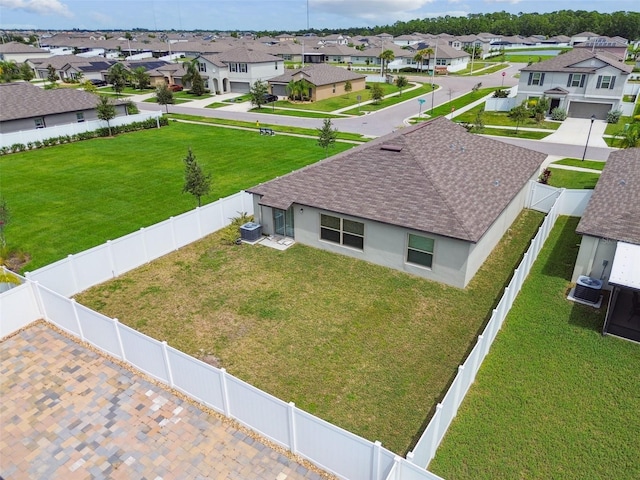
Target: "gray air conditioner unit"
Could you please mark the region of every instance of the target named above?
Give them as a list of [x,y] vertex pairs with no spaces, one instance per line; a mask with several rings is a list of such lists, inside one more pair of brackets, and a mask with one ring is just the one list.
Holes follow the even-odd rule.
[[603,282],[598,279],[586,276],[579,276],[577,280],[573,297],[584,302],[595,304],[599,302]]
[[241,240],[248,242],[255,242],[261,238],[262,230],[262,225],[252,222],[248,222],[240,227]]

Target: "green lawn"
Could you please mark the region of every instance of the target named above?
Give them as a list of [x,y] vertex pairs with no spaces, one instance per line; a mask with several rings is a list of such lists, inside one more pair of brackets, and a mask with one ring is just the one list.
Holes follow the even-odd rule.
[[[255,129],[258,128],[254,122],[251,122],[203,117],[190,115],[169,113],[167,116],[173,119],[179,119],[215,125],[221,125]],[[318,130],[312,129],[280,125],[276,125],[260,122],[260,127],[266,128],[270,128],[279,133],[287,133],[299,135],[306,135],[316,137],[318,136]],[[337,131],[337,139],[342,140],[362,142],[368,141],[368,139],[357,133],[343,132]]]
[[[508,112],[484,111],[482,115],[483,121],[485,125],[506,126],[516,127],[516,122],[508,116]],[[545,121],[538,123],[532,118],[528,118],[519,125],[520,127],[537,128],[553,130],[557,130],[561,124],[560,122]],[[484,109],[485,105],[486,104],[479,105],[455,117],[455,121],[466,123],[474,123],[478,112]]]
[[619,133],[624,130],[626,124],[633,123],[633,117],[627,116],[622,116],[617,123],[614,124],[608,123],[605,129],[605,135],[615,135]]
[[474,71],[472,74],[473,76],[477,76],[490,74],[504,69],[510,66],[506,63],[501,63],[492,66],[482,71],[476,71],[475,66],[474,67]]
[[378,105],[371,103],[354,108],[343,113],[354,115],[360,114],[366,112],[372,112],[406,101],[433,91],[431,84],[425,83],[418,88],[410,91],[404,90],[402,94],[383,99]]
[[487,135],[502,136],[528,139],[539,140],[546,137],[553,132],[535,131],[528,131],[520,129],[516,133],[516,131],[512,129],[490,128],[484,128],[481,133]]
[[[190,146],[205,171],[212,174],[212,192],[203,202],[210,202],[299,168],[324,158],[324,152],[317,144],[316,138],[304,138],[281,135],[265,137],[256,132],[171,122],[168,127],[73,143],[0,157],[2,176],[2,192],[11,211],[11,221],[5,230],[9,247],[21,250],[33,256],[26,270],[32,270],[64,257],[184,212],[196,206],[194,198],[182,192],[184,168],[182,161]],[[350,148],[349,144],[337,143],[333,151],[337,152]]]
[[489,316],[543,216],[539,212],[527,211],[520,216],[466,289],[454,288],[363,261],[298,244],[285,251],[250,245],[222,245],[217,233],[79,296],[79,301],[192,355],[209,357],[234,375],[257,387],[333,423],[402,454],[411,447]]
[[554,168],[551,166],[548,168],[552,171],[549,181],[549,185],[560,188],[575,189],[593,189],[595,186],[600,176],[598,173],[584,172]]
[[[314,102],[309,102],[305,103],[299,102],[291,102],[287,100],[280,100],[275,102],[275,106],[290,108],[301,110],[310,110],[324,112],[330,112],[351,106],[357,106],[358,102],[357,97],[361,96],[361,103],[370,100],[370,88],[365,90],[355,91],[348,94],[338,96]],[[400,90],[393,84],[379,83],[385,95],[396,93]],[[422,90],[420,94],[426,93]],[[368,86],[373,85],[369,82]],[[406,87],[403,91],[406,92]]]
[[578,222],[576,218],[560,217],[482,366],[477,377],[428,469],[448,480],[541,479],[562,479],[566,480],[601,479],[634,480],[640,478],[640,462],[638,458],[638,440],[640,436],[640,373],[640,349],[637,344],[601,335],[605,307],[598,310],[568,301],[566,297],[580,239],[574,232]]
[[553,164],[572,166],[591,169],[596,170],[603,170],[606,162],[602,161],[596,161],[584,160],[573,158],[566,158],[553,162]]
[[333,115],[329,113],[323,113],[311,111],[303,110],[274,109],[269,106],[265,106],[259,109],[255,108],[251,109],[251,113],[261,113],[278,115],[285,116],[290,116],[310,118],[345,118],[339,115]]

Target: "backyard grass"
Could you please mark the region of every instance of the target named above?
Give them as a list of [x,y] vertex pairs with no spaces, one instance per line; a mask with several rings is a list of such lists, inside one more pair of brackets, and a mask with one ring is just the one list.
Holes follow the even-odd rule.
[[[517,127],[517,122],[508,116],[508,112],[484,111],[485,106],[484,102],[482,105],[478,105],[471,109],[455,117],[455,121],[466,123],[474,123],[478,112],[483,111],[482,118],[485,125]],[[561,124],[561,122],[542,121],[541,123],[536,122],[534,118],[528,118],[521,122],[519,127],[536,128],[542,129],[557,130]]]
[[580,238],[575,234],[578,218],[560,217],[513,306],[459,411],[429,467],[431,471],[449,480],[538,479],[640,479],[640,462],[638,458],[638,440],[640,436],[640,377],[638,370],[640,351],[637,344],[601,335],[605,308],[595,309],[566,300]]
[[599,173],[584,172],[554,168],[551,165],[549,168],[552,172],[548,182],[549,185],[560,188],[575,189],[594,189],[600,175]]
[[[192,209],[197,205],[192,195],[183,194],[184,170],[183,159],[191,147],[204,171],[212,174],[212,193],[202,199],[205,204],[325,158],[324,152],[317,144],[317,140],[283,135],[261,136],[257,132],[172,122],[167,127],[62,145],[0,157],[3,196],[11,210],[11,221],[5,229],[8,246],[31,254],[32,260],[26,270],[32,270],[74,253],[78,252]],[[337,153],[353,146],[345,143],[336,143],[333,152]]]
[[[215,125],[234,126],[244,128],[257,129],[256,124],[252,122],[222,119],[181,114],[172,114],[167,115],[169,118],[200,122]],[[317,138],[319,132],[315,129],[311,129],[281,125],[266,124],[261,122],[259,127],[270,128],[279,133],[287,133],[299,135],[309,135]],[[343,132],[337,131],[337,139],[351,141],[366,142],[368,139],[357,133]]]
[[405,453],[414,443],[477,336],[543,217],[539,212],[524,211],[466,289],[458,289],[359,260],[298,244],[283,252],[262,246],[222,246],[217,233],[138,269],[79,295],[77,300],[151,336],[184,351],[226,368],[229,372],[259,388],[367,439],[378,440],[394,452]]

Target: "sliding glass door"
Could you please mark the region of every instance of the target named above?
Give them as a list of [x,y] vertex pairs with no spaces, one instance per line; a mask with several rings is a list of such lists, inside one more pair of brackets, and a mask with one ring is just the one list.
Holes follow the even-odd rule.
[[273,209],[274,224],[274,228],[275,234],[287,237],[294,238],[294,225],[293,214],[294,216],[293,206],[286,210],[277,209]]

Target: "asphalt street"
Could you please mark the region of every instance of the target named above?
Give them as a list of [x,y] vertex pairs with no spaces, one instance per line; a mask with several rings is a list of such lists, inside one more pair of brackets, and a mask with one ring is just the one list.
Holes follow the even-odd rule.
[[[516,86],[519,80],[515,76],[525,64],[512,64],[504,70],[490,74],[474,76],[459,76],[409,77],[409,80],[420,81],[430,84],[432,80],[441,87],[435,91],[366,115],[357,117],[332,119],[332,123],[339,131],[356,133],[373,137],[385,135],[405,125],[404,120],[418,114],[420,109],[418,99],[425,99],[421,110],[428,113],[432,105],[435,107],[470,92],[474,85],[481,82],[483,87],[501,86],[508,87]],[[311,128],[320,128],[324,120],[316,118],[307,118],[233,111],[227,111],[218,109],[197,108],[172,104],[169,108],[170,113],[177,113],[225,119],[245,121],[253,123],[257,121],[266,124]],[[584,146],[572,144],[556,143],[505,137],[491,137],[504,142],[525,147],[551,155],[565,157],[582,158]],[[589,146],[586,158],[605,161],[612,149],[601,147]],[[142,110],[164,110],[164,106],[149,103],[137,104]]]

